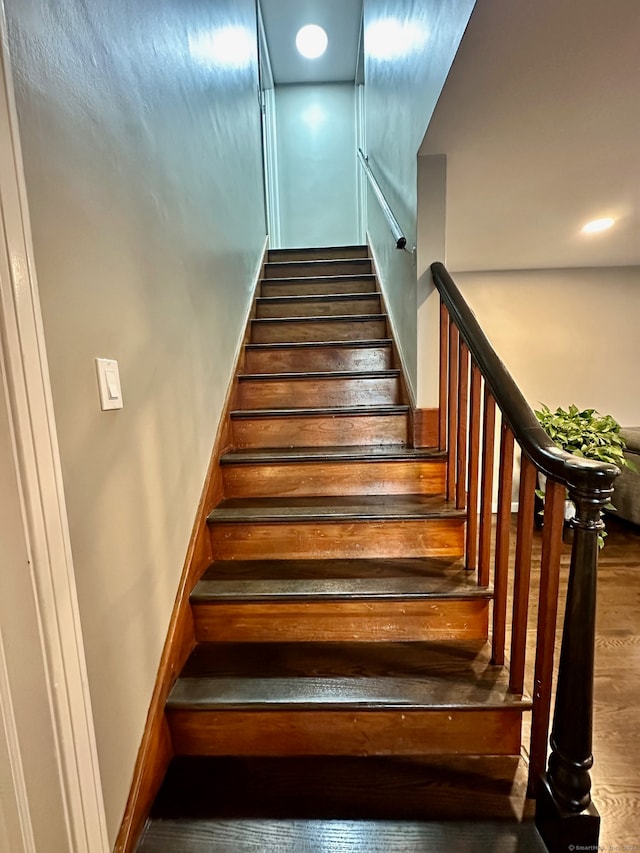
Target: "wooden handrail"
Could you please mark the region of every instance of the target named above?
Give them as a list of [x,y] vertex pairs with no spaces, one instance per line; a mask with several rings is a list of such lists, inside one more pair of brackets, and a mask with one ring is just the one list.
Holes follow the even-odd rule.
[[557,447],[543,430],[522,393],[497,355],[453,280],[442,263],[436,262],[431,267],[434,283],[454,322],[480,370],[498,405],[522,449],[541,472],[561,482],[568,488],[598,492],[604,489],[610,496],[613,482],[619,471],[616,466],[574,456]]
[[[546,482],[533,699],[529,793],[536,796],[536,824],[551,853],[575,849],[598,849],[599,816],[591,801],[592,731],[596,588],[599,532],[602,528],[602,510],[613,494],[613,483],[620,470],[616,466],[574,456],[557,447],[542,429],[528,403],[487,339],[476,318],[442,263],[431,265],[434,283],[440,295],[440,395],[439,446],[448,451],[447,498],[467,508],[468,520],[464,565],[473,570],[477,564],[479,585],[489,585],[492,526],[492,498],[496,408],[501,413],[501,443],[494,576],[493,663],[507,665],[505,647],[509,561],[510,509],[514,443],[520,446],[522,461],[514,572],[514,596],[511,637],[510,690],[523,693],[533,525],[534,490],[538,471],[548,477]],[[549,732],[565,497],[574,502],[573,541],[552,728]],[[483,397],[481,483],[477,482],[481,392]],[[465,456],[467,445],[470,453],[468,475]],[[468,393],[469,371],[472,385],[471,399]],[[547,744],[551,749],[547,765]]]
[[359,147],[357,150],[357,156],[384,215],[388,223],[396,243],[396,248],[401,249],[406,249],[407,240],[391,208],[386,199],[382,190],[369,165],[367,157]]

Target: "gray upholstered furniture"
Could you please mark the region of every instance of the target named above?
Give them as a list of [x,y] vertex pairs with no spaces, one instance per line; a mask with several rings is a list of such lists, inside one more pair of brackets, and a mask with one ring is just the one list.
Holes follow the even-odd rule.
[[621,433],[628,445],[624,455],[636,466],[636,472],[624,467],[615,484],[613,503],[617,510],[616,516],[640,525],[640,427],[622,428]]

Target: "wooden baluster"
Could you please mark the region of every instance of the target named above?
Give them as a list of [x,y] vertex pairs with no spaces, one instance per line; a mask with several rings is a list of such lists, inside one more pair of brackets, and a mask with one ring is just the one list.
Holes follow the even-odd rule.
[[449,327],[449,316],[448,311],[444,303],[441,298],[440,303],[440,327],[439,350],[439,419],[438,423],[439,445],[440,450],[446,450],[447,442],[447,422],[448,400],[447,392],[448,384]]
[[481,391],[482,379],[479,369],[472,360],[471,371],[469,437],[468,493],[467,500],[468,516],[467,514],[466,553],[465,567],[469,570],[477,569],[478,547],[478,505],[480,433],[481,415]]
[[464,342],[460,339],[459,356],[458,413],[457,456],[456,491],[456,508],[461,509],[466,506],[467,445],[467,431],[469,396],[469,351]]
[[505,644],[510,531],[514,452],[514,436],[503,419],[501,432],[496,541],[492,644],[492,663],[503,666],[505,659]]
[[490,574],[493,480],[495,445],[495,402],[485,382],[484,395],[482,469],[479,554],[478,581],[479,585],[485,587],[489,584]]
[[523,453],[521,461],[515,564],[510,672],[510,692],[521,694],[524,688],[524,678],[531,564],[531,554],[533,538],[537,469]]
[[447,502],[455,499],[455,492],[457,436],[458,412],[457,404],[458,398],[458,365],[459,343],[459,332],[453,321],[449,317],[449,362],[448,407],[448,435],[447,446],[448,452],[446,494]]
[[536,824],[549,850],[553,852],[570,849],[598,849],[600,819],[590,797],[591,780],[589,772],[593,764],[592,745],[593,687],[598,549],[598,536],[603,527],[600,510],[611,499],[614,474],[591,494],[570,490],[569,496],[576,506],[576,515],[571,523],[574,533],[556,695],[554,719],[550,742],[551,748],[547,772],[540,781],[536,809]]
[[547,478],[546,484],[538,614],[536,659],[535,664],[529,778],[529,796],[535,795],[539,778],[545,767],[549,726],[557,616],[557,603],[559,587],[559,575],[566,490],[560,483]]

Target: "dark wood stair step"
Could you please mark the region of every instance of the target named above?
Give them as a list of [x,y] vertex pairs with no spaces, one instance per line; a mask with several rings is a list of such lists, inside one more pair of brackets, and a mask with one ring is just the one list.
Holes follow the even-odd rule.
[[377,284],[375,274],[361,274],[359,275],[344,275],[310,276],[261,279],[260,284],[260,294],[265,297],[276,296],[293,296],[316,295],[366,293],[372,294],[377,292]]
[[312,520],[316,522],[353,521],[427,520],[432,519],[465,519],[465,510],[459,510],[439,496],[401,495],[392,496],[351,496],[292,498],[233,499],[222,501],[208,516],[208,522],[245,523],[254,521],[290,524],[295,520]]
[[344,316],[269,318],[255,319],[251,320],[251,343],[273,343],[313,341],[322,342],[380,339],[387,337],[386,314],[358,314]]
[[268,260],[271,262],[277,262],[303,260],[317,260],[355,258],[369,258],[368,246],[364,245],[347,245],[343,246],[317,247],[301,247],[274,249],[268,250]]
[[317,407],[389,405],[401,403],[400,370],[378,371],[340,371],[275,374],[246,374],[238,376],[239,386],[238,405],[247,409],[299,407],[312,406]]
[[409,437],[409,407],[405,405],[387,405],[370,407],[346,407],[243,410],[231,411],[234,443],[237,448],[295,447],[313,445],[318,446],[361,445],[406,445]]
[[464,569],[459,559],[413,559],[375,559],[216,561],[210,565],[191,594],[191,603],[234,600],[253,601],[331,599],[329,600],[376,599],[388,600],[417,598],[458,599],[492,598],[491,589],[477,586],[473,574]]
[[459,560],[363,560],[219,561],[210,566],[191,594],[191,602],[197,641],[286,641],[339,640],[346,641],[487,639],[490,589],[478,587],[472,575],[463,569]]
[[338,258],[336,259],[328,259],[268,262],[264,266],[264,278],[271,278],[338,275],[372,274],[372,265],[370,258]]
[[245,371],[252,373],[284,373],[298,371],[332,371],[339,370],[360,371],[383,370],[391,369],[393,356],[391,339],[378,340],[347,341],[341,342],[299,342],[256,344],[248,344],[245,348]]
[[274,496],[295,495],[299,496],[365,494],[441,494],[445,487],[446,454],[436,449],[417,449],[394,446],[374,446],[348,447],[276,448],[253,451],[236,451],[223,455],[221,461],[225,497]]
[[417,448],[394,446],[356,446],[319,447],[269,448],[253,451],[232,451],[223,455],[220,460],[220,465],[247,465],[279,463],[279,464],[309,462],[364,461],[371,462],[441,460],[446,458],[446,452],[436,448]]
[[546,848],[532,821],[517,823],[501,821],[441,822],[304,820],[258,820],[170,819],[150,821],[136,853],[209,853],[214,850],[229,853],[256,853],[260,851],[279,853],[302,853],[306,851],[334,851],[338,853],[416,853],[427,851],[442,851],[456,853],[548,853]]
[[399,494],[391,497],[370,495],[323,497],[287,497],[228,499],[219,504],[209,515],[209,533],[214,556],[219,559],[308,559],[392,557],[456,557],[462,555],[465,514],[437,496]]
[[356,294],[298,295],[294,296],[265,296],[257,298],[256,303],[257,318],[309,317],[326,316],[340,316],[368,314],[381,314],[381,300],[378,294],[365,294]]
[[528,698],[509,693],[507,671],[488,662],[489,651],[480,643],[354,643],[329,642],[323,643],[208,643],[197,645],[167,699],[167,714],[176,754],[329,755],[377,754],[519,754],[522,712],[532,707]]

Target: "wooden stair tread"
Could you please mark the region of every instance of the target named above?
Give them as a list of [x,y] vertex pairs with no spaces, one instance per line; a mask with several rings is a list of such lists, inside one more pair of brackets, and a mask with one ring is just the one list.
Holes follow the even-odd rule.
[[283,323],[287,324],[306,323],[331,323],[340,321],[347,322],[365,322],[386,320],[387,315],[380,313],[370,314],[323,315],[256,318],[252,319],[250,323],[265,325]]
[[364,520],[371,521],[427,519],[465,518],[466,512],[455,508],[454,504],[447,502],[440,496],[406,495],[383,496],[375,495],[359,495],[355,496],[314,497],[286,497],[227,499],[214,508],[208,517],[208,522],[291,522],[297,520],[329,521]]
[[450,853],[527,853],[548,853],[546,848],[532,821],[515,824],[503,821],[438,822],[305,820],[224,820],[171,819],[150,821],[138,849],[138,853],[202,853],[206,851],[223,850],[227,853],[255,853],[259,851],[273,851],[279,853],[300,853],[304,851],[347,851],[353,853],[419,853],[426,851],[446,851]]
[[211,579],[199,581],[191,595],[191,604],[204,604],[219,601],[276,601],[359,600],[392,600],[400,598],[404,601],[436,598],[440,600],[447,598],[463,599],[468,598],[492,598],[492,593],[488,588],[469,585],[459,586],[450,581],[435,588],[429,580],[413,580],[390,578],[365,579],[357,578],[329,578],[314,581],[297,578],[290,580],[223,580]]
[[400,599],[457,598],[491,598],[492,594],[488,589],[470,585],[461,588],[451,583],[435,588],[429,580],[385,579],[328,579],[312,581],[305,579],[277,580],[201,580],[194,589],[191,598],[192,603],[236,600],[241,601],[310,601],[320,599]]
[[530,701],[525,697],[511,694],[508,689],[508,676],[503,667],[492,666],[488,661],[488,651],[477,642],[451,643],[448,647],[418,642],[399,643],[292,642],[288,643],[203,643],[196,646],[166,701],[168,710],[240,709],[245,708],[282,710],[288,708],[315,710],[464,710],[498,708],[529,709]]
[[398,369],[357,371],[349,370],[319,371],[312,372],[266,373],[241,374],[237,377],[240,382],[257,381],[297,381],[326,379],[331,380],[378,378],[398,378],[402,372]]
[[380,298],[380,294],[376,293],[359,293],[314,294],[271,296],[265,296],[257,297],[256,301],[258,305],[277,305],[293,303],[294,304],[308,304],[316,302],[349,301],[369,301],[373,299]]
[[492,598],[492,590],[478,586],[473,575],[463,568],[459,560],[441,560],[433,559],[406,559],[368,560],[364,559],[233,561],[217,561],[210,566],[191,593],[191,603],[196,604],[219,601],[263,601],[383,599],[445,599]]
[[414,448],[390,445],[355,445],[357,446],[319,447],[270,448],[248,451],[234,451],[224,454],[220,460],[220,465],[254,465],[274,463],[280,464],[284,463],[323,462],[358,461],[377,462],[424,460],[441,460],[446,458],[446,452],[436,448]]
[[279,266],[301,267],[310,269],[326,265],[330,267],[346,263],[352,264],[356,266],[370,267],[371,263],[371,259],[367,257],[346,257],[342,258],[312,258],[288,260],[273,260],[269,259],[265,264],[265,268],[273,268]]
[[347,251],[357,251],[368,252],[368,245],[359,243],[353,244],[326,246],[316,247],[318,246],[296,246],[285,248],[269,249],[269,257],[277,258],[281,255],[294,252],[299,253],[303,253],[323,255],[324,253],[338,251],[342,250]]
[[246,418],[259,418],[276,417],[287,418],[297,416],[328,416],[332,417],[362,415],[400,415],[407,414],[411,408],[407,405],[401,404],[378,404],[374,405],[335,407],[322,407],[312,408],[308,407],[294,408],[281,408],[247,409],[235,410],[231,412],[231,419]]
[[518,819],[532,810],[532,803],[526,801],[527,763],[519,756],[408,756],[368,756],[240,757],[178,756],[173,759],[151,814],[151,818],[240,818],[401,820],[466,819]]
[[378,339],[347,340],[327,341],[302,341],[282,342],[248,343],[245,348],[254,351],[271,351],[279,349],[303,349],[307,348],[311,349],[326,348],[358,348],[381,347],[389,347],[393,344],[391,338],[382,338]]
[[[374,273],[360,273],[358,274],[340,274],[328,275],[306,276],[290,276],[276,277],[265,279],[261,279],[261,284],[267,284],[298,283],[302,284],[318,282],[332,282],[336,281],[345,282],[366,279],[372,281],[376,280]],[[291,263],[289,262],[277,262],[280,263]]]

